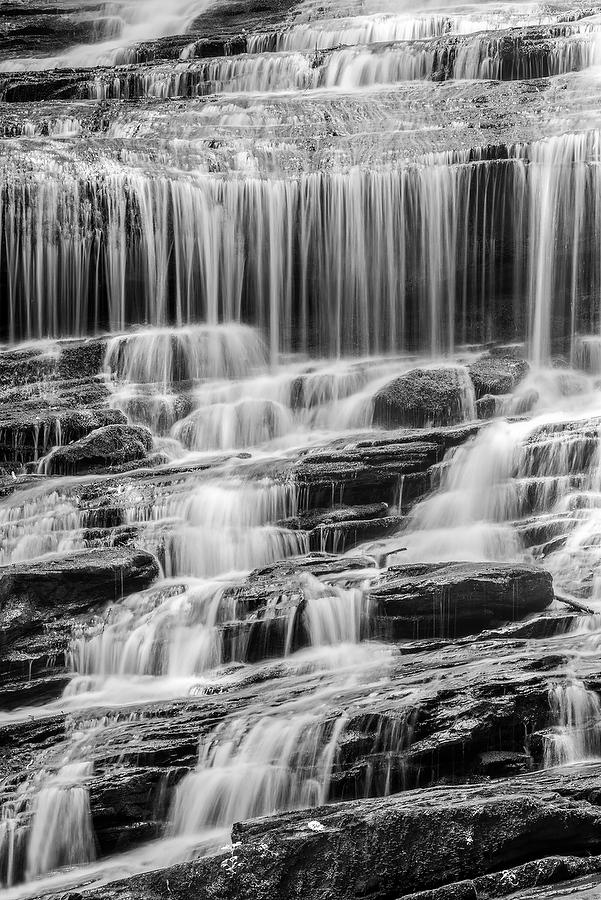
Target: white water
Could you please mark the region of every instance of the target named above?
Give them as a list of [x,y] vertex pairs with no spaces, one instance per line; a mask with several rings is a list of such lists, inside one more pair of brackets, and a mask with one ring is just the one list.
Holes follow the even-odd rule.
[[[357,776],[355,792],[381,796],[414,783],[402,770],[422,701],[434,703],[454,678],[502,678],[518,650],[440,648],[435,666],[448,666],[439,684],[418,653],[399,676],[403,654],[372,641],[371,562],[541,559],[563,591],[597,607],[601,598],[601,509],[599,392],[601,267],[591,239],[601,229],[601,141],[597,114],[573,133],[562,121],[561,93],[595,103],[595,74],[551,83],[534,141],[519,131],[497,159],[497,130],[481,131],[477,148],[455,136],[471,129],[480,97],[498,97],[487,85],[404,85],[433,77],[433,49],[404,41],[459,38],[453,78],[538,77],[538,62],[504,73],[499,48],[507,28],[562,22],[563,9],[522,3],[433,6],[416,12],[396,4],[368,2],[327,9],[305,2],[279,28],[247,36],[250,54],[200,61],[195,31],[177,63],[90,75],[74,115],[51,116],[48,141],[39,123],[24,126],[25,139],[4,142],[0,261],[8,273],[3,323],[10,341],[111,330],[104,367],[113,406],[151,429],[167,465],[127,477],[43,479],[0,500],[0,562],[6,563],[127,540],[158,554],[165,576],[149,590],[125,597],[74,625],[68,656],[71,681],[58,701],[2,714],[4,724],[42,723],[66,712],[65,754],[33,760],[25,781],[8,785],[0,823],[0,873],[13,898],[114,878],[222,847],[235,820],[329,802],[348,744],[364,741],[369,761]],[[373,397],[390,380],[411,369],[453,364],[464,388],[458,421],[475,418],[474,396],[465,368],[475,354],[462,344],[509,337],[525,338],[534,369],[526,384],[496,402],[500,418],[448,455],[433,476],[439,489],[413,508],[401,532],[361,547],[367,568],[318,578],[306,572],[288,574],[272,595],[260,586],[256,609],[237,592],[251,571],[308,552],[309,536],[282,523],[301,514],[305,499],[289,470],[332,438],[360,459],[366,442],[386,437],[372,429]],[[95,864],[96,845],[88,787],[107,758],[121,761],[156,703],[210,706],[216,694],[224,712],[200,731],[197,762],[172,793],[160,843]],[[184,33],[208,3],[117,3],[118,36],[47,58],[3,60],[4,72],[137,61],[139,42]],[[599,699],[572,670],[549,673],[549,729],[545,739],[545,765],[572,763],[599,756]],[[598,63],[597,19],[564,25],[544,63],[555,77]],[[589,623],[582,660],[566,637],[575,672],[598,643],[598,622]],[[557,345],[584,374],[548,367]],[[89,133],[88,110],[109,116],[108,131]],[[81,720],[107,711],[78,745]],[[387,512],[402,513],[403,477]],[[443,131],[450,140],[442,153],[433,140]],[[40,451],[62,436],[43,435]],[[197,102],[207,92],[228,96]]]

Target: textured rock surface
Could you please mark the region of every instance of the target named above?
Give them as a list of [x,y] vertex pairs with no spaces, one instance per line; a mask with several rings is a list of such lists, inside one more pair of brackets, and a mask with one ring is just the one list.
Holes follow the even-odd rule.
[[442,563],[390,567],[371,591],[372,600],[376,603],[377,614],[386,617],[386,627],[396,638],[419,637],[446,637],[472,633],[500,622],[513,621],[531,613],[540,612],[550,605],[554,597],[551,575],[538,567],[524,565],[477,563]]
[[112,467],[145,459],[152,446],[152,436],[149,430],[142,427],[122,424],[114,424],[95,429],[79,440],[70,444],[58,447],[51,451],[40,464],[47,475],[82,474],[97,472]]
[[77,551],[69,554],[50,556],[40,560],[0,567],[0,631],[5,642],[50,624],[57,618],[88,611],[96,605],[106,604],[124,595],[148,586],[159,574],[158,562],[151,554],[140,550],[123,549],[116,550]]
[[469,366],[468,371],[474,387],[476,398],[480,400],[488,395],[496,396],[510,393],[528,374],[530,367],[526,360],[511,356],[485,355]]
[[455,425],[470,417],[471,387],[465,369],[450,367],[449,368],[415,369],[389,383],[374,396],[373,425],[387,428]]
[[[327,896],[333,900],[370,896],[376,898],[407,897],[424,890],[439,891],[423,895],[423,900],[504,896],[503,883],[511,882],[514,888],[562,878],[571,872],[596,871],[601,843],[601,814],[595,802],[599,771],[594,765],[584,769],[459,789],[442,788],[288,814],[235,826],[232,833],[233,847],[228,854],[103,888],[89,894],[95,898],[158,898],[166,892],[182,900],[191,896],[208,900],[275,898],[313,900]],[[581,857],[593,857],[579,865]],[[547,859],[555,854],[562,859]]]

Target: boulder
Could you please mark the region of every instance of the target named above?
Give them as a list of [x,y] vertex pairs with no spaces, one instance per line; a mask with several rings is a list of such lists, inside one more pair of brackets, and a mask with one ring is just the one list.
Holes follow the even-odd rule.
[[107,468],[145,459],[152,446],[152,436],[150,430],[140,426],[116,424],[96,429],[81,439],[70,444],[57,447],[47,455],[40,465],[45,474],[52,475],[82,474],[102,471]]
[[473,384],[475,393],[478,400],[489,395],[497,396],[510,393],[528,374],[530,367],[526,360],[512,356],[502,356],[487,354],[468,366],[469,375]]
[[373,425],[385,428],[435,426],[445,426],[459,423],[473,417],[473,393],[467,370],[463,368],[450,366],[427,369],[414,369],[395,379],[378,391],[374,396]]
[[419,637],[453,637],[478,632],[496,623],[521,619],[528,614],[544,610],[554,599],[552,579],[549,573],[533,565],[459,562],[455,563],[421,564],[392,567],[374,584],[371,595],[376,608],[374,612],[387,635],[396,639]]

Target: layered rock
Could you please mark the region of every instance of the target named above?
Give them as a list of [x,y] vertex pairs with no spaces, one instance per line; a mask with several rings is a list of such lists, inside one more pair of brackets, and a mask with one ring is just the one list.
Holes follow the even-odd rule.
[[577,770],[557,771],[550,775],[456,789],[442,788],[413,792],[385,799],[329,806],[236,825],[232,832],[232,849],[213,858],[183,865],[109,886],[90,893],[93,898],[159,898],[167,890],[183,900],[191,895],[212,900],[231,898],[316,898],[324,895],[343,900],[351,896],[398,897],[426,900],[503,896],[519,887],[535,886],[600,870],[601,822],[595,800],[598,766]]
[[549,573],[534,566],[524,565],[477,563],[443,563],[391,566],[372,587],[371,596],[376,605],[376,615],[385,618],[385,631],[398,639],[413,637],[452,637],[476,632],[501,622],[518,620],[530,613],[540,612],[550,605],[554,599],[552,579]]

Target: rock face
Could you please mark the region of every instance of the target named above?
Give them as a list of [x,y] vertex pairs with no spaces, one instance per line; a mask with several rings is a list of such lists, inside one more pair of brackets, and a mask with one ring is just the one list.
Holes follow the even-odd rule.
[[455,425],[470,417],[473,410],[471,386],[465,369],[454,367],[447,368],[415,369],[392,381],[374,396],[373,425],[386,428]]
[[520,619],[529,613],[539,612],[548,607],[554,598],[551,575],[543,570],[533,566],[504,564],[446,563],[442,564],[425,564],[391,567],[374,586],[370,596],[376,605],[375,615],[385,617],[385,630],[399,639],[411,637],[450,637],[477,632],[496,623]]
[[365,897],[386,900],[391,897],[427,900],[454,900],[507,896],[519,887],[535,886],[599,870],[601,847],[601,815],[595,800],[599,766],[594,764],[587,770],[557,771],[552,774],[457,789],[441,788],[410,792],[390,798],[329,806],[236,825],[232,833],[233,848],[225,854],[101,888],[88,894],[94,900],[153,900],[168,894],[178,900],[252,900],[319,900],[325,896],[334,900]]
[[85,474],[104,470],[109,467],[117,466],[146,458],[152,446],[152,436],[149,430],[140,426],[115,424],[96,429],[79,440],[67,445],[55,447],[41,463],[44,473],[51,475]]
[[469,375],[474,386],[475,393],[478,400],[482,399],[489,395],[496,396],[510,393],[528,374],[530,367],[526,360],[510,356],[485,355],[468,367]]

